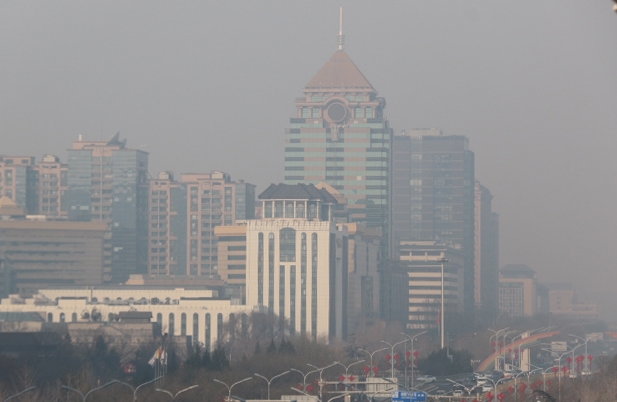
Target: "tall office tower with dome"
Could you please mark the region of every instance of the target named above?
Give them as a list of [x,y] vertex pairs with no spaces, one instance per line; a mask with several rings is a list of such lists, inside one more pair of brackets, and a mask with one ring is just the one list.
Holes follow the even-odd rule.
[[290,119],[290,125],[285,134],[285,184],[306,183],[317,184],[324,181],[338,191],[347,199],[351,222],[366,222],[367,227],[380,228],[383,234],[382,253],[385,257],[389,256],[390,220],[389,206],[391,179],[390,174],[392,131],[384,114],[386,103],[352,61],[343,48],[343,36],[340,32],[338,49],[303,89],[304,95],[295,101],[296,115]]

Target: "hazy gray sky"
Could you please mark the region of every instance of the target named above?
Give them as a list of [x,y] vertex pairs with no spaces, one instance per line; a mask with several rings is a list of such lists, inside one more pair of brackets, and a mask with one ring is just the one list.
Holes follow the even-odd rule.
[[526,263],[536,270],[541,281],[572,281],[588,300],[603,302],[603,313],[617,322],[617,291],[617,219],[615,215],[617,159],[617,17],[609,0],[479,1],[287,1],[4,1],[0,2],[0,154],[57,155],[66,161],[66,150],[80,133],[87,139],[107,139],[119,130],[130,146],[150,152],[151,175],[163,170],[203,172],[222,170],[258,185],[258,192],[270,183],[282,181],[284,131],[303,87],[336,50],[339,6],[344,6],[346,51],[387,103],[386,112],[394,130],[419,127],[440,127],[446,134],[466,134],[476,155],[476,177],[494,193],[494,208],[501,217],[501,264]]

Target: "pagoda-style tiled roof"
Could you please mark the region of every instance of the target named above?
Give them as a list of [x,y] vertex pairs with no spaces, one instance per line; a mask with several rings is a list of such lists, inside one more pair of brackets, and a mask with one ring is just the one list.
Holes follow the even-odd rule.
[[337,200],[325,189],[318,189],[312,184],[307,184],[299,183],[295,185],[283,184],[271,184],[265,191],[260,194],[258,198],[262,200],[266,199],[285,200],[317,200],[331,204],[337,204]]
[[330,59],[316,74],[305,87],[304,92],[350,91],[364,91],[375,92],[375,90],[349,57],[346,52],[338,49]]

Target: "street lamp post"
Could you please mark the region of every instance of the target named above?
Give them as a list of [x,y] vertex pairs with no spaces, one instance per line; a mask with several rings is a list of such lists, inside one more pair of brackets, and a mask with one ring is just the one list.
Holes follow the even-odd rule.
[[445,290],[444,281],[444,266],[446,262],[449,262],[449,259],[445,258],[441,258],[437,261],[441,262],[441,297],[440,326],[441,348],[442,350],[445,346],[445,313],[444,309],[445,301],[445,297],[444,288]]
[[387,348],[383,348],[370,352],[368,350],[360,348],[357,349],[367,353],[370,357],[370,375],[371,377],[374,376],[373,369],[373,356],[375,353],[387,350]]
[[264,376],[257,373],[254,373],[254,375],[263,379],[267,382],[267,386],[268,394],[267,392],[268,400],[270,400],[270,388],[271,382],[275,379],[287,374],[291,372],[290,371],[286,371],[284,372],[279,374],[269,379]]
[[318,372],[320,370],[316,370],[310,371],[305,374],[301,371],[297,369],[293,368],[291,368],[290,371],[294,371],[300,373],[303,377],[303,390],[307,389],[306,388],[306,379],[310,374]]
[[228,400],[227,402],[231,402],[231,396],[232,388],[236,385],[241,383],[252,379],[252,377],[248,377],[244,379],[232,384],[231,386],[227,385],[226,383],[222,381],[217,379],[213,379],[213,381],[220,383],[224,385],[228,388],[229,393]]
[[414,363],[413,358],[416,356],[413,356],[414,350],[414,342],[415,338],[416,338],[428,332],[429,331],[423,331],[413,336],[410,336],[404,333],[401,334],[406,337],[410,340],[411,344],[412,361],[411,370],[411,386],[413,389],[414,385]]
[[80,391],[74,388],[64,385],[62,385],[62,388],[78,393],[82,398],[82,402],[86,402],[87,397],[92,393],[95,391],[99,390],[108,386],[116,382],[116,379],[96,388],[92,389],[85,394],[84,394]]
[[[568,335],[584,342],[585,348],[585,354],[584,367],[584,371],[582,372],[589,372],[588,359],[587,345],[591,338],[585,339],[581,337],[572,334]],[[574,360],[574,355],[573,358]]]
[[[497,351],[493,345],[492,342],[493,337],[497,338],[496,339],[496,345],[498,349],[499,347],[499,335],[500,333],[509,329],[509,327],[508,327],[497,330],[494,330],[490,328],[487,329],[492,332],[493,332],[494,336],[493,334],[489,339],[490,345],[491,345],[491,349],[493,353],[497,352]],[[496,370],[500,369],[500,366],[498,365],[499,361],[499,356],[496,356],[494,364],[494,366]]]
[[366,360],[361,360],[354,362],[346,366],[345,364],[338,362],[336,363],[339,365],[343,366],[345,369],[345,379],[348,379],[348,369],[353,366],[357,364],[363,363]]
[[320,400],[317,396],[311,395],[302,390],[298,390],[300,389],[293,387],[289,387],[293,390],[306,396],[313,398],[318,401],[320,401]]
[[322,400],[323,398],[323,384],[322,375],[323,371],[334,366],[340,364],[338,363],[340,362],[336,361],[331,364],[322,368],[319,368],[311,364],[306,363],[311,367],[315,368],[319,373],[319,391],[320,395],[319,399]]
[[503,371],[506,371],[506,362],[507,360],[506,355],[507,351],[506,347],[507,343],[506,337],[518,331],[514,330],[511,330],[513,331],[507,331],[503,333],[503,348],[502,352],[503,358]]
[[142,387],[149,384],[159,380],[163,378],[163,376],[161,376],[154,378],[154,379],[141,384],[136,387],[134,387],[128,383],[117,380],[113,380],[112,383],[117,383],[128,386],[131,390],[133,393],[133,402],[137,402],[137,391]]
[[30,387],[25,389],[18,393],[8,397],[5,400],[4,398],[4,402],[6,402],[19,396],[27,392],[34,390],[36,387],[37,386],[32,386]]
[[399,345],[407,342],[406,338],[405,340],[398,342],[393,345],[390,343],[382,340],[381,342],[386,344],[390,346],[391,348],[391,378],[394,378],[394,348]]
[[192,386],[185,388],[173,394],[169,391],[162,389],[157,388],[155,391],[160,392],[162,392],[168,395],[172,398],[172,401],[175,401],[176,397],[180,394],[187,391],[198,387],[200,385],[192,385]]
[[502,382],[508,381],[510,379],[508,378],[502,378],[496,381],[496,382],[493,380],[489,378],[487,378],[487,381],[489,381],[493,384],[495,395],[496,397],[497,395],[497,385]]

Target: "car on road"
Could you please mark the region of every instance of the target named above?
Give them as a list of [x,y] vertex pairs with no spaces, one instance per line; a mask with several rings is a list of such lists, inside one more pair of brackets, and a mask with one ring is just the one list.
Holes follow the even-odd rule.
[[494,388],[493,384],[487,382],[482,385],[482,391],[484,392],[488,392],[493,390]]
[[421,375],[416,378],[416,381],[421,382],[428,383],[432,383],[436,382],[436,378],[435,376],[427,375]]

